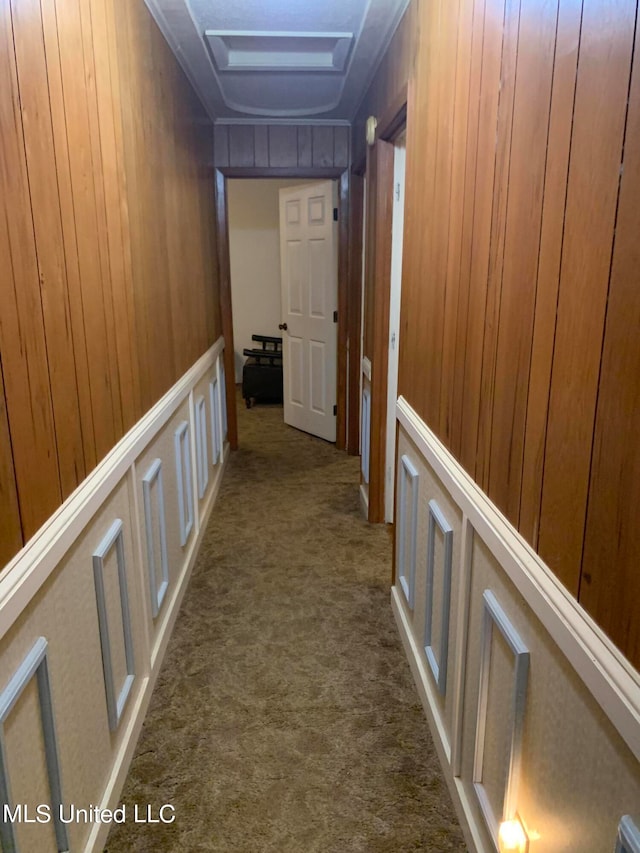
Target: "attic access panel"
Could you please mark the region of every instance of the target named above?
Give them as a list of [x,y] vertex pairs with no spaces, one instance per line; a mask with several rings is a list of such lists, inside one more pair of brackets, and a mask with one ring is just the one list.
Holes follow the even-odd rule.
[[275,71],[344,72],[355,35],[349,32],[273,32],[212,30],[205,30],[204,36],[218,72],[238,72],[247,71],[262,72]]

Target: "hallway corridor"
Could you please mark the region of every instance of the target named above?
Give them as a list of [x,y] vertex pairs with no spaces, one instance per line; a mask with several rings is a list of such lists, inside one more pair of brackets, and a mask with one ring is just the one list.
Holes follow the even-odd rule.
[[238,405],[240,450],[231,456],[220,493],[173,633],[121,799],[132,812],[134,803],[176,807],[173,825],[125,823],[112,829],[106,848],[110,852],[212,851],[316,853],[429,851],[435,853],[466,850],[397,632],[389,603],[391,541],[385,526],[369,526],[360,516],[357,485],[359,459],[337,452],[333,446],[283,425],[281,407],[258,406],[248,411]]

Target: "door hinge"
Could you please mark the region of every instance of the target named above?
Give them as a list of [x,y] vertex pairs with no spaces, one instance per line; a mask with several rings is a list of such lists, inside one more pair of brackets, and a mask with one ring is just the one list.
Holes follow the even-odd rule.
[[336,416],[337,416],[337,405],[334,405],[333,408],[333,415]]
[[338,221],[338,209],[339,208],[335,207],[333,209],[333,221]]
[[336,323],[338,322],[338,314],[337,310],[333,312],[333,322]]

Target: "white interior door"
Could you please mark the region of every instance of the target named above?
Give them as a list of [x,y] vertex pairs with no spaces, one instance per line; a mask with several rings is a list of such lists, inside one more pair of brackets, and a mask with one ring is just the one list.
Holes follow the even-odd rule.
[[280,189],[280,225],[283,351],[284,419],[287,424],[333,442],[336,438],[336,417],[334,411],[336,400],[337,329],[334,313],[337,306],[337,253],[336,226],[333,219],[334,197],[334,182],[327,181]]
[[395,141],[394,160],[394,182],[390,300],[389,331],[388,376],[387,422],[386,436],[385,521],[393,523],[394,491],[394,478],[396,447],[396,410],[398,375],[398,359],[402,266],[403,231],[404,225],[405,167],[406,158],[405,133]]

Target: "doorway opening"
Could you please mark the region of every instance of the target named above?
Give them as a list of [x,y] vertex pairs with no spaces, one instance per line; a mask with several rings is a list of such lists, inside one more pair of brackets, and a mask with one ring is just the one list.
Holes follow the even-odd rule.
[[[228,222],[230,288],[234,349],[233,360],[235,384],[242,387],[244,367],[250,350],[275,348],[275,339],[282,338],[282,358],[252,358],[247,373],[251,378],[245,389],[261,402],[260,392],[256,388],[256,377],[265,376],[264,400],[274,399],[274,380],[281,364],[284,396],[283,416],[286,423],[332,442],[336,441],[337,386],[337,301],[338,261],[337,184],[335,180],[322,181],[300,178],[230,178],[226,182]],[[256,341],[253,336],[268,339]]]

